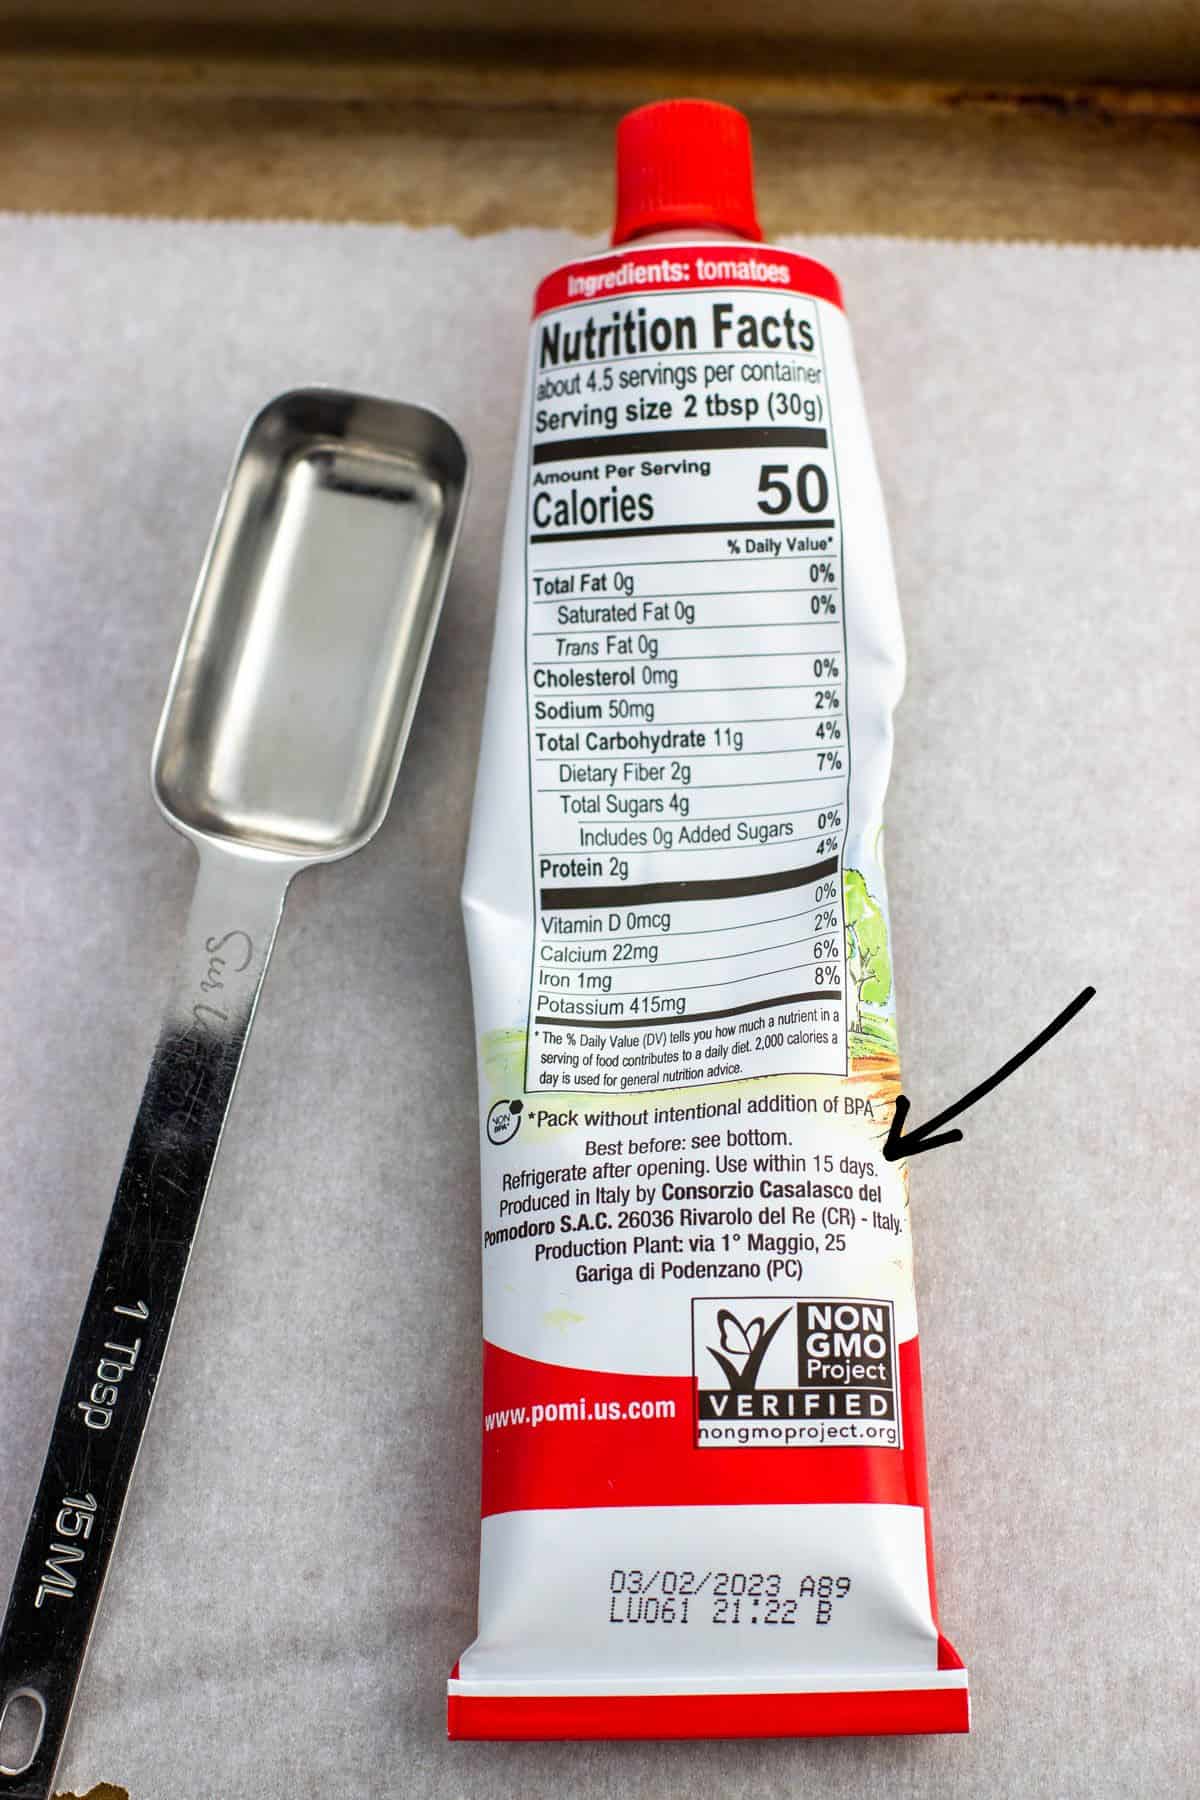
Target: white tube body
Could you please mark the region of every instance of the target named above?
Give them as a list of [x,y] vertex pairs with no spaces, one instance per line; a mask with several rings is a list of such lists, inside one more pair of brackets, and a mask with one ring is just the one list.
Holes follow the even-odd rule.
[[886,523],[846,318],[834,277],[806,259],[763,246],[676,242],[610,253],[553,273],[538,292],[526,375],[464,896],[479,1047],[485,1364],[480,1633],[450,1680],[450,1728],[456,1736],[726,1735],[837,1730],[965,1730],[966,1674],[938,1630],[933,1599],[906,1177],[880,1155],[899,1084],[881,819],[905,660]]

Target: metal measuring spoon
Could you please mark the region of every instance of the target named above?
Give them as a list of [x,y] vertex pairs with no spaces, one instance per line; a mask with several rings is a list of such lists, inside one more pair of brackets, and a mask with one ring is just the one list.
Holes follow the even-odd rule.
[[154,746],[152,788],[167,820],[197,845],[199,869],[179,963],[68,1371],[0,1637],[0,1797],[48,1800],[92,1626],[246,1042],[290,880],[302,868],[350,855],[377,831],[389,804],[428,659],[461,516],[468,466],[463,444],[445,420],[419,407],[316,388],[287,393],[270,402],[248,426],[225,491],[178,654]]

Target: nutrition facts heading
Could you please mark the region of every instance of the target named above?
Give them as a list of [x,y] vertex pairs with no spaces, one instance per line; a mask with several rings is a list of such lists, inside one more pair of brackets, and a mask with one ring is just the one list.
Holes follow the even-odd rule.
[[816,348],[811,318],[789,305],[775,312],[741,308],[732,300],[717,300],[703,313],[694,308],[674,313],[652,312],[644,305],[615,308],[606,320],[590,312],[578,325],[556,319],[541,324],[538,367],[543,369],[600,359],[712,349],[717,350],[797,350],[811,352]]

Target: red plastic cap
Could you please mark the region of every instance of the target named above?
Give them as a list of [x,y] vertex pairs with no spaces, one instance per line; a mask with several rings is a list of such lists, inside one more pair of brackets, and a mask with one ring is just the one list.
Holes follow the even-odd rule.
[[750,130],[745,116],[725,104],[696,99],[655,102],[626,114],[617,127],[617,209],[612,241],[615,246],[651,232],[678,228],[723,229],[757,241],[762,237],[755,206]]

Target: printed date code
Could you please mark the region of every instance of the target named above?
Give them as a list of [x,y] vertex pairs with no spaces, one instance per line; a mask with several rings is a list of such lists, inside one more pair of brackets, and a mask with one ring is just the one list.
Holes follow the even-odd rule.
[[832,1621],[834,1605],[850,1595],[852,1584],[850,1576],[808,1573],[797,1579],[772,1571],[615,1568],[610,1571],[608,1621],[615,1625],[686,1625],[692,1623],[741,1626],[827,1625]]

